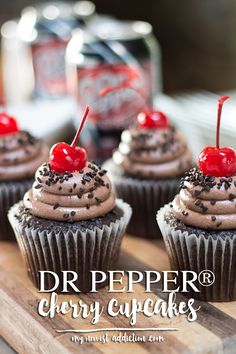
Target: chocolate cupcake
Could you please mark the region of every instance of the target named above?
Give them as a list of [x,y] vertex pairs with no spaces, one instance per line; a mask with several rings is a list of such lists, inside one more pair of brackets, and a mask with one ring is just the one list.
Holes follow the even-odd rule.
[[[56,272],[60,279],[64,270],[75,271],[78,275],[77,287],[84,292],[88,292],[91,288],[91,270],[100,270],[105,272],[114,268],[118,259],[122,238],[131,215],[131,207],[121,200],[116,199],[109,179],[102,168],[91,162],[87,162],[85,150],[75,146],[79,133],[71,146],[64,143],[58,143],[51,149],[50,162],[44,164],[37,170],[33,187],[25,195],[23,200],[12,208],[9,213],[9,219],[13,228],[28,270],[29,275],[36,287],[39,287],[39,271],[46,270]],[[52,280],[49,276],[46,280],[46,287],[50,287]]]
[[[179,271],[190,270],[199,273],[207,269],[213,272],[212,279],[216,278],[211,286],[203,286],[199,283],[198,287],[200,292],[189,293],[190,296],[207,301],[236,301],[236,277],[235,273],[236,261],[236,152],[230,148],[219,148],[218,142],[216,147],[206,147],[199,157],[199,163],[200,169],[195,168],[186,173],[181,182],[179,194],[174,198],[173,202],[162,208],[157,215],[157,220],[166,245],[172,268]],[[222,104],[225,98],[219,100],[219,111],[221,112]],[[216,134],[219,138],[219,128]],[[218,123],[221,118],[219,113]]]
[[0,222],[1,226],[0,231],[0,240],[15,240],[14,234],[8,221],[7,214],[10,207],[21,199],[32,183],[35,171],[42,162],[47,161],[49,151],[45,144],[41,140],[37,139],[27,132],[19,130],[16,120],[5,113],[1,113],[0,116]]
[[112,160],[107,161],[103,166],[109,170],[109,176],[114,184],[117,195],[123,199],[131,205],[133,209],[133,215],[127,231],[133,235],[149,238],[155,238],[161,236],[155,221],[156,210],[168,202],[173,199],[178,189],[180,178],[186,170],[193,166],[192,155],[182,134],[171,124],[163,113],[159,112],[148,112],[139,114],[137,126],[123,132],[118,150],[114,152]]

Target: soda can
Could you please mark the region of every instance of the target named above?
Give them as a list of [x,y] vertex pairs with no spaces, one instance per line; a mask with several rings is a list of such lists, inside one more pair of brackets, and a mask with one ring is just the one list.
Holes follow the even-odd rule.
[[54,98],[61,97],[67,94],[67,90],[65,72],[65,52],[67,44],[71,37],[71,33],[74,28],[86,27],[86,23],[90,21],[95,12],[95,7],[93,3],[89,1],[80,1],[75,3],[69,2],[49,2],[40,4],[35,6],[31,6],[24,9],[18,25],[18,34],[20,39],[27,45],[30,59],[34,75],[34,97]]
[[[90,156],[97,160],[104,160],[110,156],[119,143],[121,132],[133,123],[140,111],[151,107],[155,96],[162,88],[160,50],[157,40],[152,33],[152,27],[149,23],[140,21],[120,21],[112,19],[108,21],[101,22],[94,26],[87,26],[85,30],[75,30],[66,50],[66,68],[69,91],[77,103],[78,118],[87,103],[91,106],[91,112],[81,139]],[[107,87],[120,88],[101,96],[101,91]]]

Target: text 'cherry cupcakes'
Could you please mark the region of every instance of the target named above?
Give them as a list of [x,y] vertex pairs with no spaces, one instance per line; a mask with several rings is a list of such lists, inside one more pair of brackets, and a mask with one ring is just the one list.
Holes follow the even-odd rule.
[[[107,176],[107,172],[93,162],[87,161],[87,153],[83,148],[76,146],[82,128],[89,111],[87,107],[79,129],[72,144],[60,143],[53,146],[50,153],[49,163],[45,163],[37,170],[33,186],[25,195],[23,200],[12,208],[9,213],[9,219],[13,228],[30,276],[35,285],[39,288],[39,270],[46,270],[56,272],[61,280],[63,270],[75,271],[78,275],[77,287],[84,292],[88,292],[91,288],[91,270],[100,270],[105,272],[114,269],[119,256],[120,247],[123,236],[131,215],[131,207],[119,199],[115,198],[111,183]],[[51,287],[52,279],[49,275],[46,279],[46,287]]]
[[0,226],[0,240],[15,240],[14,234],[8,220],[7,216],[9,208],[23,197],[24,193],[29,189],[32,183],[34,174],[39,165],[40,165],[45,161],[47,161],[49,151],[46,145],[39,139],[37,139],[27,132],[19,129],[16,119],[5,112],[1,112],[0,115]]
[[180,271],[188,270],[198,273],[207,270],[213,272],[212,278],[213,284],[208,286],[198,285],[200,292],[193,292],[189,289],[189,295],[201,300],[212,301],[236,301],[236,295],[236,172],[236,153],[234,149],[227,147],[219,148],[219,132],[222,107],[223,103],[228,97],[224,96],[219,99],[218,110],[216,146],[206,147],[199,156],[199,169],[195,168],[186,173],[181,182],[179,193],[172,202],[161,209],[157,214],[157,220],[163,236],[173,270]]
[[193,166],[192,155],[188,147],[184,137],[170,122],[166,115],[159,111],[147,111],[139,114],[137,118],[137,124],[122,133],[121,140],[118,150],[114,152],[112,160],[108,160],[103,166],[109,170],[109,175],[115,187],[118,197],[120,197],[130,204],[133,209],[133,214],[127,231],[134,235],[149,238],[154,238],[161,237],[159,229],[156,223],[156,211],[162,206],[172,200],[177,192],[181,177],[187,170]]

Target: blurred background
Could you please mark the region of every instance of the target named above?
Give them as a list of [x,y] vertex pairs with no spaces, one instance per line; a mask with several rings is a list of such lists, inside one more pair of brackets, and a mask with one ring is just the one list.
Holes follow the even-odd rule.
[[[215,115],[218,95],[229,93],[233,99],[226,104],[222,128],[222,143],[234,145],[236,128],[236,97],[235,93],[236,83],[236,44],[235,40],[236,20],[236,2],[232,0],[184,0],[180,1],[168,0],[148,0],[144,2],[131,0],[123,2],[104,0],[94,0],[94,7],[90,14],[77,12],[77,24],[71,26],[71,30],[85,25],[87,34],[89,26],[92,32],[103,33],[97,26],[113,19],[149,22],[154,30],[152,36],[141,35],[152,57],[149,78],[152,88],[146,86],[142,93],[146,90],[150,90],[145,103],[164,110],[171,118],[186,133],[196,156],[204,145],[214,143]],[[23,8],[36,4],[37,8],[41,2],[22,0],[9,1],[1,0],[0,22],[2,26],[2,58],[3,76],[1,89],[12,112],[18,116],[23,126],[48,139],[49,143],[53,142],[66,132],[71,132],[78,124],[79,118],[86,102],[95,107],[91,120],[84,134],[84,142],[91,155],[103,159],[108,158],[119,141],[120,133],[145,105],[134,104],[141,98],[129,93],[131,105],[125,112],[124,103],[122,109],[104,112],[104,104],[111,105],[108,98],[96,102],[91,99],[91,87],[81,95],[78,85],[81,89],[84,71],[76,72],[71,63],[78,69],[79,58],[74,59],[74,54],[80,52],[84,57],[83,69],[94,64],[94,51],[96,46],[88,48],[89,39],[85,40],[86,48],[79,46],[79,39],[70,45],[70,53],[67,59],[67,76],[69,76],[69,95],[58,100],[42,92],[42,78],[46,71],[44,65],[36,72],[35,65],[15,64],[15,58],[25,51],[13,39],[14,35],[7,32],[18,25]],[[143,55],[147,59],[141,46],[132,47],[133,41],[126,34],[131,31],[122,21],[118,32],[113,23],[103,40],[107,45],[112,37],[116,44],[111,50],[121,44],[132,54],[132,60],[143,66]],[[29,37],[26,41],[31,47],[31,56],[34,54],[35,37],[32,41]],[[62,27],[58,21],[53,30],[58,37]],[[127,43],[116,36],[122,27]],[[46,117],[47,125],[43,119],[37,119],[38,127],[31,116]],[[121,99],[121,95],[112,93],[116,103]],[[27,17],[25,23],[28,30],[32,25]],[[122,63],[126,62],[125,55],[121,54]],[[110,116],[113,117],[113,125],[109,125]],[[68,42],[72,33],[66,34]],[[42,6],[50,5],[50,2],[44,2]],[[140,78],[139,83],[140,87],[144,85]],[[93,50],[93,61],[91,61],[91,50]],[[106,52],[103,61],[108,59]],[[3,25],[10,20],[7,27]],[[93,76],[95,83],[98,77]],[[18,65],[18,72],[14,69]]]
[[[236,2],[232,0],[183,0],[179,1],[171,0],[146,0],[143,4],[141,1],[129,0],[124,2],[105,0],[94,0],[97,12],[102,13],[110,14],[122,19],[144,20],[150,22],[154,28],[154,32],[162,48],[163,68],[163,86],[166,93],[188,89],[225,90],[236,88],[236,44],[235,39],[236,23],[235,19],[236,15]],[[25,0],[17,0],[11,1],[5,0],[1,0],[0,23],[13,18],[19,17],[21,10],[25,7],[38,2]]]

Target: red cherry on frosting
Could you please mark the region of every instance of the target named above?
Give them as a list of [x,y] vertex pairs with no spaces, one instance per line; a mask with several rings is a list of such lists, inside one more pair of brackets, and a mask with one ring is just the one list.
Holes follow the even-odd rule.
[[0,115],[0,135],[4,135],[17,132],[19,131],[19,128],[16,119],[13,117],[4,112],[1,112]]
[[79,128],[71,145],[69,145],[65,142],[61,142],[56,144],[51,148],[49,160],[50,166],[52,170],[59,173],[70,172],[74,172],[84,168],[86,164],[87,160],[87,155],[86,150],[81,147],[76,146],[79,137],[84,124],[89,112],[89,107],[87,106]]
[[79,147],[73,147],[64,142],[60,142],[62,143],[58,143],[53,146],[50,152],[50,165],[51,169],[59,173],[68,172],[72,172],[77,171],[84,168],[86,164],[87,160],[87,154],[85,150],[83,148]]
[[204,149],[199,156],[199,166],[204,175],[206,174],[217,177],[229,176],[233,175],[236,171],[236,155],[235,150],[229,147],[218,148],[213,146],[209,146]]
[[229,147],[225,147],[219,148],[219,139],[220,123],[223,104],[229,97],[228,96],[224,96],[218,99],[218,105],[217,125],[216,136],[216,146],[209,146],[203,149],[203,150],[199,156],[198,163],[201,170],[204,174],[206,174],[217,177],[223,177],[223,176],[227,177],[232,175],[236,173],[236,154],[235,150]]
[[166,115],[163,113],[159,111],[147,111],[139,113],[139,114],[137,118],[139,125],[140,128],[144,129],[148,129],[157,128],[161,129],[169,127],[169,121]]

